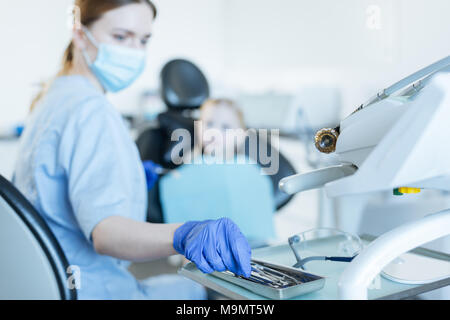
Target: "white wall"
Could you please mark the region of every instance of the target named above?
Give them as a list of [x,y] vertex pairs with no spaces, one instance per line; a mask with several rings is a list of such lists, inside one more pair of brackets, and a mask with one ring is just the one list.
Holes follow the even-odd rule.
[[[128,90],[111,97],[120,110],[129,111],[135,109],[142,88],[157,88],[159,71],[166,61],[175,57],[185,57],[199,64],[212,84],[213,93],[233,90],[260,91],[271,89],[294,92],[303,85],[334,85],[339,87],[343,94],[344,113],[348,113],[377,90],[414,71],[450,53],[450,20],[447,15],[450,10],[450,1],[446,0],[271,0],[154,0],[160,11],[150,49],[148,68],[142,78]],[[0,48],[0,126],[22,120],[26,116],[29,104],[36,89],[36,83],[52,76],[58,67],[61,56],[70,36],[67,10],[72,0],[16,0],[12,1],[0,1],[0,28],[4,30]],[[367,11],[373,4],[380,8],[380,29],[369,29],[374,14]]]
[[2,32],[2,40],[0,44],[0,126],[15,122],[22,121],[26,114],[32,97],[38,88],[37,84],[53,74],[57,67],[70,34],[67,25],[68,18],[67,9],[72,1],[68,0],[16,0],[14,1],[0,1],[0,28]]
[[[226,73],[227,83],[254,90],[265,88],[276,88],[280,90],[296,90],[299,86],[312,83],[321,84],[335,84],[343,90],[344,114],[349,112],[378,90],[387,86],[420,68],[450,54],[450,20],[447,15],[450,10],[450,1],[446,0],[298,0],[282,0],[278,1],[264,0],[231,0],[227,2]],[[377,25],[372,21],[376,18],[372,8],[375,4],[379,9],[380,29],[369,28]]]

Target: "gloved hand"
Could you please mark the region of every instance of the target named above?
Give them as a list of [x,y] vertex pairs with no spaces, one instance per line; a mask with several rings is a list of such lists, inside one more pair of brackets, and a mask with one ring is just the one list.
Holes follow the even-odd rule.
[[157,172],[163,168],[159,165],[149,160],[145,160],[147,161],[143,161],[143,164],[145,171],[147,186],[148,190],[152,189],[155,184],[159,178],[159,174]]
[[251,249],[246,239],[239,229],[237,225],[227,218],[223,218],[218,220],[194,221],[185,223],[175,231],[174,240],[174,249],[191,261],[195,263],[200,270],[205,273],[210,273],[214,271],[223,271],[228,270],[238,275],[249,277],[251,272],[251,267],[250,263],[251,257]]

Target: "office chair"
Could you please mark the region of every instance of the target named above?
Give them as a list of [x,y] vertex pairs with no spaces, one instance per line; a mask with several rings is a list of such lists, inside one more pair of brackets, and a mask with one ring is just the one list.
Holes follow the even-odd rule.
[[6,179],[0,175],[0,299],[13,300],[19,299],[34,300],[75,300],[77,296],[75,289],[69,289],[66,270],[69,266],[68,262],[56,239],[44,220],[35,209],[15,187]]
[[[187,60],[177,59],[168,62],[162,69],[160,80],[162,99],[169,110],[158,115],[159,127],[147,129],[140,133],[136,142],[142,160],[150,160],[168,169],[173,169],[177,167],[171,160],[171,151],[178,141],[171,141],[171,134],[175,129],[183,128],[189,131],[192,138],[194,134],[194,120],[189,113],[199,108],[209,97],[209,86],[205,76],[199,68]],[[280,191],[277,185],[282,178],[296,173],[295,169],[283,155],[279,154],[279,170],[277,174],[270,176],[272,182],[277,211],[286,205],[293,197]],[[156,223],[163,223],[164,219],[159,196],[159,187],[158,182],[149,193],[148,221]],[[257,163],[264,167],[261,163],[258,150]],[[193,147],[193,139],[190,140],[190,147]],[[270,150],[270,142],[267,149]]]

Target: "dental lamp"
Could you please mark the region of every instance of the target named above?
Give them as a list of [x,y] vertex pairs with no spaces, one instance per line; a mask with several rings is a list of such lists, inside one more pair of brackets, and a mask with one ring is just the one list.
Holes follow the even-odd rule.
[[[450,71],[450,56],[420,70],[380,92],[358,108],[335,128],[326,128],[318,131],[315,137],[315,144],[318,150],[324,153],[336,153],[341,164],[281,179],[279,187],[283,191],[290,194],[312,189],[324,187],[328,196],[334,197],[390,190],[396,195],[411,193],[418,193],[422,189],[450,190],[450,147],[446,135],[450,127],[450,74],[441,71]],[[450,209],[431,214],[419,220],[405,224],[382,235],[371,243],[350,263],[341,276],[338,285],[339,297],[343,299],[367,299],[367,288],[375,277],[390,263],[399,256],[419,246],[450,234]]]

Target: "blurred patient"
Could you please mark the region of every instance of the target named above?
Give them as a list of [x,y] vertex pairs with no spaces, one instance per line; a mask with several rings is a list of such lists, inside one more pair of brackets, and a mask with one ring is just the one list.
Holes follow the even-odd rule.
[[200,110],[200,130],[196,130],[197,136],[194,154],[213,157],[218,161],[223,160],[230,161],[243,152],[243,148],[246,134],[245,133],[246,126],[242,112],[234,101],[227,99],[208,99],[202,106]]
[[233,220],[252,244],[260,244],[274,237],[273,216],[275,209],[271,179],[266,175],[262,175],[260,166],[254,162],[250,163],[245,154],[246,128],[243,115],[236,103],[227,99],[212,99],[206,101],[201,107],[199,120],[196,124],[196,141],[193,152],[193,162],[187,162],[172,173],[163,177],[160,183],[160,196],[165,222],[169,223],[226,217]]

